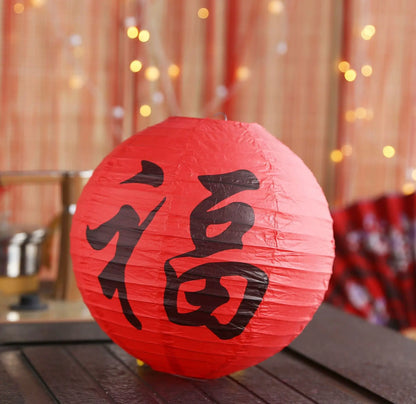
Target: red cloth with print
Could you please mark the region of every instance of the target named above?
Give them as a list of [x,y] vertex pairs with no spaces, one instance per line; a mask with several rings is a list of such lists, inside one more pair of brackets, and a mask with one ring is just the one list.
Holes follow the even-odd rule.
[[333,273],[325,300],[347,311],[361,316],[373,323],[385,325],[397,329],[402,329],[416,326],[416,298],[415,253],[416,231],[416,194],[406,195],[386,195],[375,200],[361,201],[341,210],[333,212],[336,252]]

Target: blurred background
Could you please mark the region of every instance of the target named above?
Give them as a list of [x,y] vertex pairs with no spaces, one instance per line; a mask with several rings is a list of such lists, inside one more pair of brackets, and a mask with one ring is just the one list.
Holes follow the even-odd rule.
[[[5,225],[53,226],[62,211],[62,173],[91,170],[118,144],[133,134],[172,115],[219,118],[225,113],[229,120],[258,122],[301,157],[320,183],[332,209],[339,209],[357,201],[391,193],[412,194],[416,184],[416,71],[416,25],[414,19],[415,3],[410,0],[226,0],[3,0],[0,4],[0,98],[0,171],[7,174],[45,172],[57,181],[3,181],[0,190],[0,221]],[[41,278],[56,279],[57,264],[41,270]]]

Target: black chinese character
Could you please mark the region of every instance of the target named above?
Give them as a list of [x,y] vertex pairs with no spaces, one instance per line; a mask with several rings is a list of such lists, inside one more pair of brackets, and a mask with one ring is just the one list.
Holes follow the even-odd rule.
[[[199,265],[187,271],[178,277],[171,263],[175,258],[194,257],[202,258],[229,249],[243,249],[242,237],[253,225],[255,220],[254,211],[250,205],[240,202],[233,202],[221,208],[212,209],[218,204],[234,194],[247,190],[256,190],[260,187],[258,180],[254,174],[246,170],[239,170],[229,173],[199,177],[200,183],[213,194],[202,201],[192,212],[190,218],[190,234],[196,249],[170,259],[165,262],[164,268],[167,279],[164,297],[164,304],[169,320],[179,325],[196,326],[204,325],[220,339],[231,339],[241,334],[253,316],[262,300],[268,286],[268,277],[266,273],[253,265],[241,262],[216,262]],[[215,309],[228,302],[230,297],[226,288],[221,285],[221,278],[227,276],[240,276],[247,281],[244,296],[235,315],[227,324],[221,324],[213,314]],[[186,281],[205,280],[205,289],[195,292],[185,292],[185,296],[189,304],[200,307],[191,313],[179,313],[177,305],[179,289]],[[207,236],[207,228],[211,225],[226,224],[231,223],[221,234],[211,237]]]
[[[118,236],[115,255],[112,260],[108,263],[98,277],[103,293],[107,298],[111,299],[117,290],[123,313],[128,321],[136,328],[140,330],[142,326],[140,321],[135,315],[128,300],[125,282],[125,270],[127,263],[130,258],[132,253],[143,233],[149,225],[156,214],[165,202],[166,198],[163,198],[160,202],[148,215],[142,223],[140,223],[140,217],[130,205],[123,205],[115,216],[95,229],[91,229],[88,225],[86,232],[87,242],[96,250],[100,250],[106,247],[117,232]],[[142,161],[142,171],[126,181],[121,182],[121,184],[132,183],[145,184],[157,187],[163,183],[163,172],[161,168],[155,164],[147,161]]]

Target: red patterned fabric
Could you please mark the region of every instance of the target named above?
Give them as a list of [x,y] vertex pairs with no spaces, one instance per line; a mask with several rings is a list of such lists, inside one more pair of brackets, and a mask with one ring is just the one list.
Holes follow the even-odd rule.
[[399,329],[416,326],[416,273],[415,264],[416,222],[416,194],[406,195],[388,195],[375,200],[363,201],[333,213],[336,250],[333,274],[325,300],[347,311],[365,318],[371,322]]

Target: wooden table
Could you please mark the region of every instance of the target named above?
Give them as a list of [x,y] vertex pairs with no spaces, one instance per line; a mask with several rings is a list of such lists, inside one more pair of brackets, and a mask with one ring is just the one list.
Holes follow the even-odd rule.
[[28,323],[0,323],[0,403],[99,403],[103,402],[118,403],[247,403],[364,403],[378,402],[416,403],[416,342],[388,329],[371,325],[358,318],[346,314],[330,306],[323,305],[302,334],[285,350],[256,366],[220,379],[207,381],[190,380],[156,372],[146,366],[138,367],[134,358],[109,341],[94,322]]

